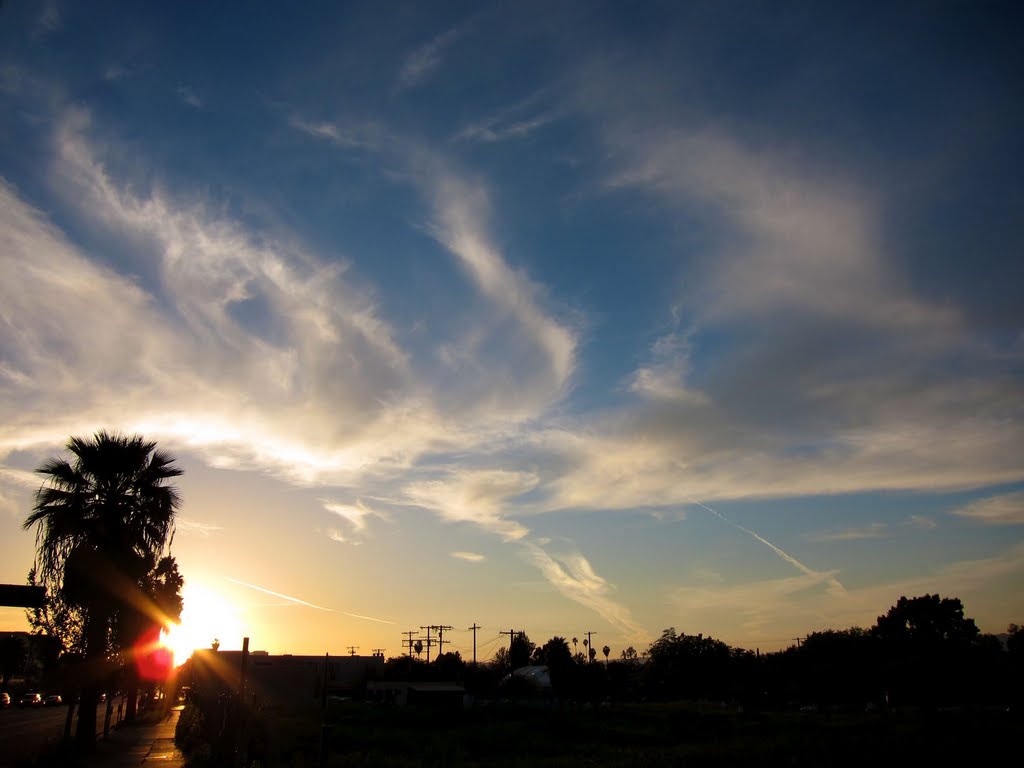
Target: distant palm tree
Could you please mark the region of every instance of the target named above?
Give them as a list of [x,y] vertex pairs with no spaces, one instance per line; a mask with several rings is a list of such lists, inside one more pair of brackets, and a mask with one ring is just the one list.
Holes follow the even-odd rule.
[[[99,431],[92,439],[72,437],[66,447],[74,459],[50,458],[36,470],[46,481],[37,493],[35,505],[22,526],[26,529],[36,527],[36,565],[39,580],[51,594],[55,592],[82,612],[84,621],[83,641],[86,660],[99,667],[111,649],[111,629],[118,612],[139,609],[139,586],[168,542],[180,496],[168,481],[182,474],[171,456],[143,438]],[[93,743],[96,731],[95,717],[100,681],[94,674],[84,680],[76,736],[81,742]]]
[[606,662],[606,667],[608,663],[608,658],[611,650],[609,646],[605,645],[602,649],[603,655],[605,656]]
[[577,637],[573,637],[571,641],[574,647],[574,657],[577,655],[578,651],[577,649],[578,639]]

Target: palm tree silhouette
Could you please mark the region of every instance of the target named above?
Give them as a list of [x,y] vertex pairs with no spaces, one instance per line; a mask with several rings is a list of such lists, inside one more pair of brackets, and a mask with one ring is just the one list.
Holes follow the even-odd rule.
[[[73,459],[49,458],[36,471],[46,478],[23,525],[26,530],[36,526],[36,568],[43,586],[80,610],[84,622],[83,643],[86,662],[98,666],[112,648],[111,628],[120,613],[143,610],[148,603],[139,587],[168,543],[179,498],[176,488],[167,481],[182,474],[173,457],[142,437],[100,431],[91,439],[72,437],[66,446]],[[101,681],[94,674],[83,681],[76,739],[92,744],[96,733],[96,705]]]

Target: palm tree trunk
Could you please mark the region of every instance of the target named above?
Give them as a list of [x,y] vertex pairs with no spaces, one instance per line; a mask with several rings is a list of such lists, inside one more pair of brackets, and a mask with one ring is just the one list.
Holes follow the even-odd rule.
[[89,612],[86,621],[86,657],[85,672],[79,705],[79,712],[76,733],[76,740],[79,744],[90,748],[94,746],[97,729],[96,713],[100,690],[100,678],[107,647],[108,613],[102,600],[98,600]]
[[133,662],[127,670],[125,722],[130,723],[134,722],[136,718],[138,695],[138,673]]

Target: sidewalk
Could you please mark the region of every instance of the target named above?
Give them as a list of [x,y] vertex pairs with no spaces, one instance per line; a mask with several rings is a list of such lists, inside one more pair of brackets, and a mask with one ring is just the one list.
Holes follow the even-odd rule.
[[107,738],[98,741],[95,753],[90,758],[87,765],[91,768],[137,768],[144,765],[151,768],[158,765],[173,768],[183,768],[185,764],[184,757],[174,744],[174,732],[182,708],[176,706],[163,721],[158,723],[119,727],[111,730]]

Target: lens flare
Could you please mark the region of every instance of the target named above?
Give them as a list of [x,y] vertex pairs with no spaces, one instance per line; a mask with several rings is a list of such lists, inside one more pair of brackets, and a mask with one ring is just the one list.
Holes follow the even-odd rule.
[[237,644],[245,633],[235,606],[219,594],[196,582],[188,582],[182,590],[183,606],[180,622],[169,626],[164,632],[162,643],[173,652],[175,666],[181,666],[197,648],[209,648],[214,640],[220,640],[227,647]]

